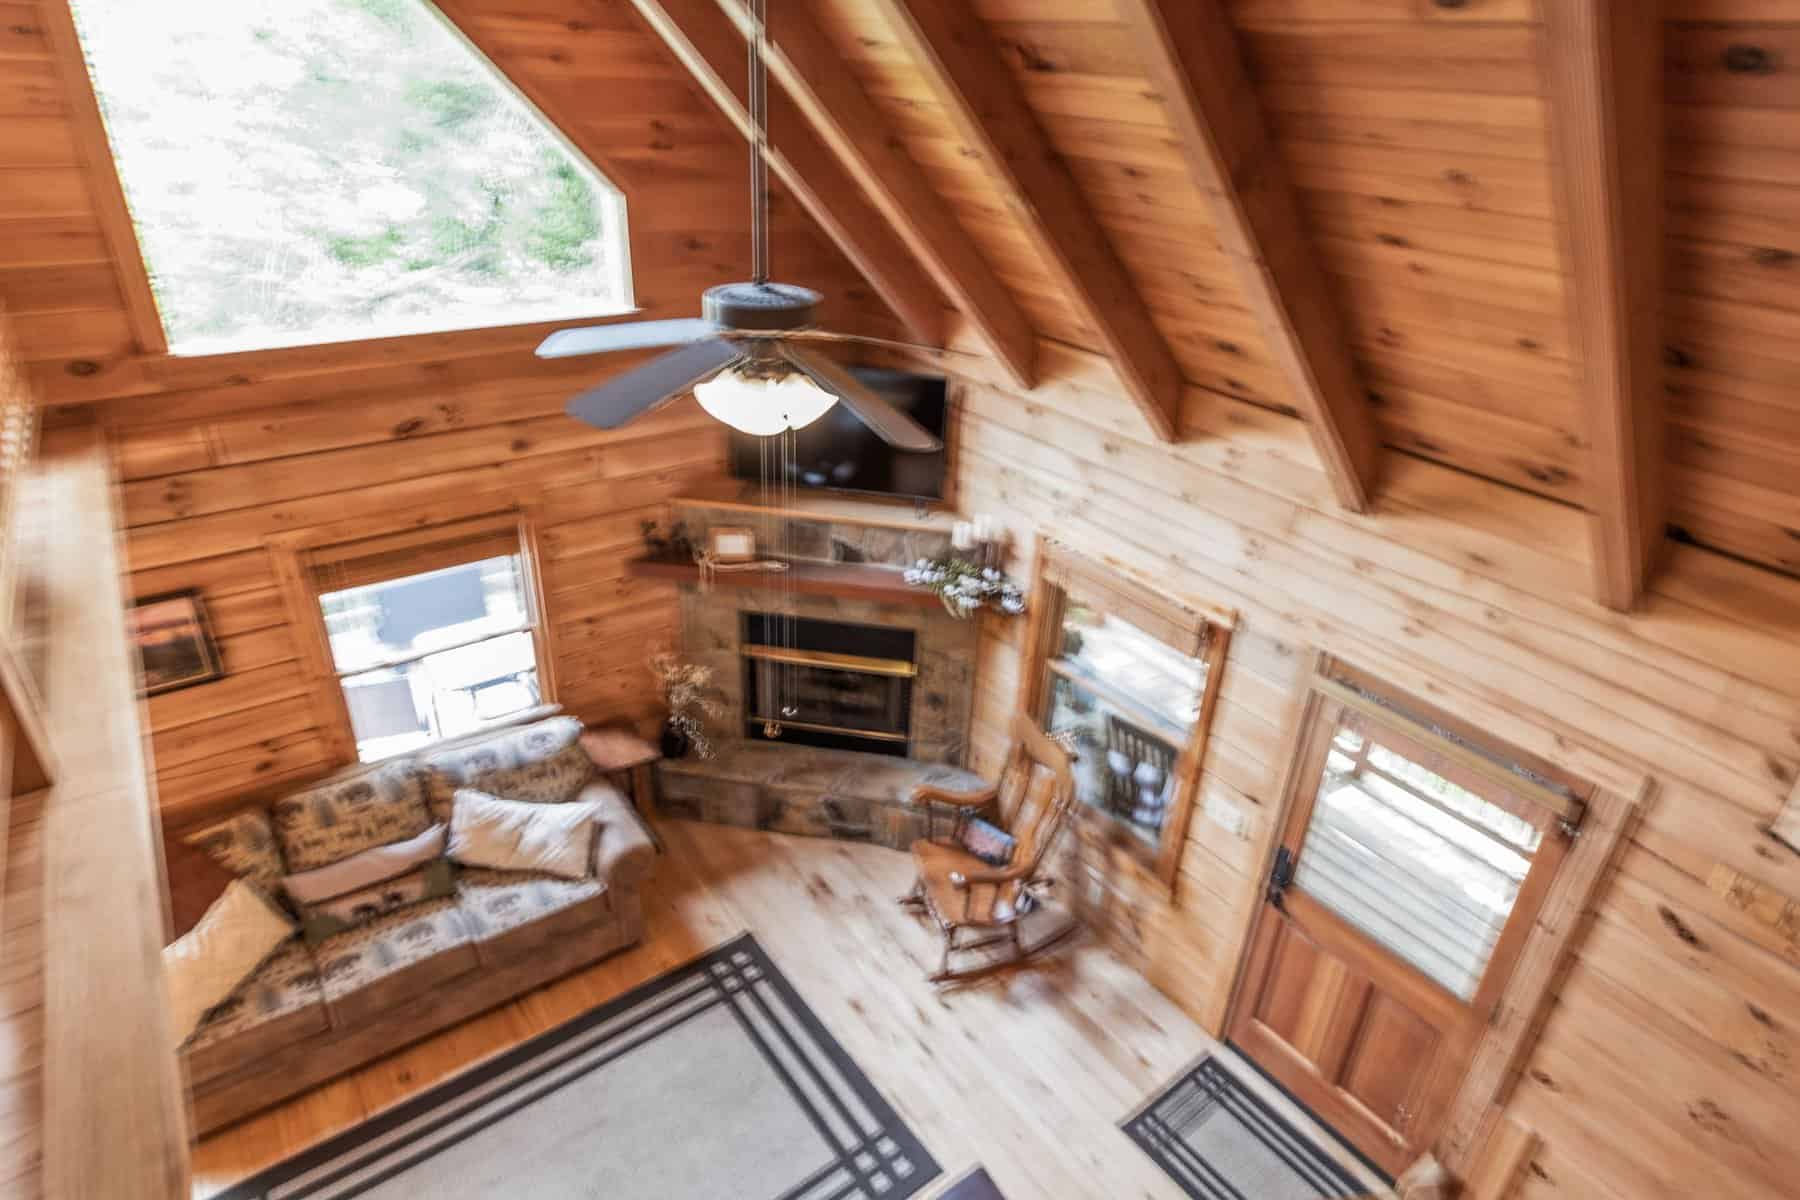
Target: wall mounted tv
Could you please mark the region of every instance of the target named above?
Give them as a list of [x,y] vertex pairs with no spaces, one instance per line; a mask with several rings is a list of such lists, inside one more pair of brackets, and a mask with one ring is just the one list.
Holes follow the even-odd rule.
[[[887,445],[841,405],[836,405],[822,418],[796,434],[791,474],[793,484],[800,488],[900,498],[925,504],[944,499],[948,459],[946,450],[929,453],[902,452]],[[947,388],[945,379],[880,368],[852,367],[852,374],[942,440],[948,442],[949,420]],[[734,477],[755,482],[762,479],[764,439],[733,432],[731,439],[731,470]],[[770,471],[776,470],[773,440],[769,440]]]

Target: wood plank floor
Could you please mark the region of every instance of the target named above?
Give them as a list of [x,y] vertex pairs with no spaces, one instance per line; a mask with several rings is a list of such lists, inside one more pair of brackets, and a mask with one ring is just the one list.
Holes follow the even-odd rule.
[[754,933],[824,1022],[939,1159],[946,1173],[928,1196],[980,1161],[1012,1200],[1147,1197],[1177,1200],[1183,1193],[1118,1131],[1118,1122],[1213,1044],[1205,1033],[1142,977],[1090,938],[1080,938],[1037,965],[940,994],[922,978],[936,955],[936,934],[892,902],[910,881],[908,857],[887,849],[667,820],[658,825],[668,846],[647,899],[645,944],[200,1142],[194,1160],[195,1197],[204,1197],[532,1035],[550,1028],[747,929]]

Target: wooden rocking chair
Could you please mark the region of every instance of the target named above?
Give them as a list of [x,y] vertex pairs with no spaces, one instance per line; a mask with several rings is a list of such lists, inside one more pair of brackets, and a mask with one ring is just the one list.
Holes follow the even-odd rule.
[[[1042,873],[1047,855],[1067,820],[1076,796],[1069,754],[1022,712],[1014,718],[1014,743],[998,785],[978,792],[954,792],[928,785],[916,787],[910,803],[926,806],[927,837],[911,845],[918,876],[912,889],[899,903],[922,908],[938,925],[945,939],[939,969],[928,977],[933,983],[970,978],[1025,960],[1064,940],[1076,927],[1072,919],[1033,944],[1023,941],[1021,920],[1040,905],[1040,892],[1054,883]],[[961,838],[968,822],[977,816],[1000,827],[1015,839],[1008,863],[994,866],[964,848]],[[1012,954],[965,969],[952,969],[952,955],[1010,942]],[[986,936],[958,945],[958,934],[964,929],[989,930]]]

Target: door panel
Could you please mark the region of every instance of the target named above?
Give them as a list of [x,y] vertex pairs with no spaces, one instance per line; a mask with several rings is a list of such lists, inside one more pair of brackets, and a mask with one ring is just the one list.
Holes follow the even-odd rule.
[[1368,975],[1346,956],[1340,956],[1288,914],[1278,913],[1260,929],[1256,957],[1267,964],[1255,1007],[1246,1006],[1232,1030],[1233,1042],[1384,1168],[1396,1174],[1409,1164],[1407,1126],[1434,1074],[1443,1034],[1432,1022],[1376,988]]
[[1358,1031],[1351,1043],[1352,1049],[1336,1083],[1359,1102],[1381,1123],[1405,1136],[1426,1092],[1426,1071],[1396,1071],[1395,1064],[1434,1064],[1442,1038],[1437,1029],[1388,995],[1372,990]]

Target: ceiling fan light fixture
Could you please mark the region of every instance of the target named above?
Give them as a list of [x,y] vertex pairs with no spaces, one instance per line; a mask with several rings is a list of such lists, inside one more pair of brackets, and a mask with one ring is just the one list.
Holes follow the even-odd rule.
[[819,419],[837,403],[838,397],[822,389],[798,370],[773,372],[759,366],[748,369],[734,366],[695,386],[694,393],[705,412],[734,429],[753,436],[769,437],[790,429],[801,430]]

